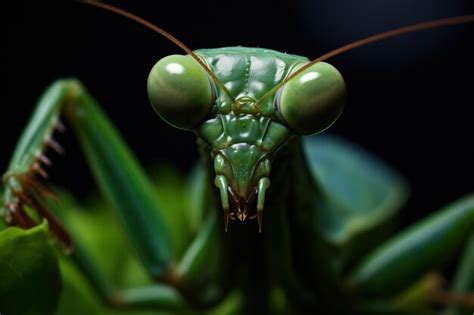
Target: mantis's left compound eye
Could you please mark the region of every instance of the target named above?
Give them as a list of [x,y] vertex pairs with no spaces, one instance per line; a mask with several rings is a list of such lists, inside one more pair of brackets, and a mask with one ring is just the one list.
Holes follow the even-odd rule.
[[345,84],[343,78],[336,68],[325,62],[318,62],[307,69],[289,81],[279,92],[276,103],[277,109],[285,123],[295,132],[300,135],[308,135],[317,133],[323,131],[334,123],[342,112],[344,106],[345,92]]
[[148,96],[151,103],[158,115],[168,123],[177,128],[190,130],[196,127],[204,120],[211,110],[214,102],[214,86],[205,70],[193,59],[188,55],[172,55],[159,60],[154,66],[150,72],[147,83]]

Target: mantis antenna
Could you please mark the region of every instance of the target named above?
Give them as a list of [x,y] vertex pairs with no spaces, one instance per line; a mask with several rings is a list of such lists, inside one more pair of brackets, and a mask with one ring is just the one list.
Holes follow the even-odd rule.
[[183,50],[191,56],[209,75],[215,84],[221,88],[230,100],[234,103],[236,102],[234,97],[232,96],[230,92],[225,86],[217,77],[214,73],[193,51],[182,42],[172,35],[163,29],[156,25],[134,14],[109,4],[104,3],[99,1],[91,0],[79,0],[79,2],[97,7],[114,13],[123,16],[140,24],[160,34]]
[[439,27],[474,22],[474,15],[467,15],[465,16],[461,16],[435,20],[431,21],[407,26],[388,31],[367,37],[345,45],[329,52],[311,61],[300,68],[270,90],[261,97],[257,103],[259,103],[264,99],[275,93],[284,85],[307,69],[318,62],[323,61],[346,52],[366,45],[372,43],[376,42],[408,33]]

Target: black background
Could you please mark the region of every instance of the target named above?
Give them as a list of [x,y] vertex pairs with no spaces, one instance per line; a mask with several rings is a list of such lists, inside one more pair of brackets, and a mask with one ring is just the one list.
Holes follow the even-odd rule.
[[[472,109],[473,105],[473,24],[414,33],[355,50],[329,60],[345,77],[348,95],[346,111],[331,130],[360,144],[385,160],[406,176],[412,185],[412,198],[405,213],[407,221],[414,220],[452,200],[473,191],[474,162]],[[159,59],[169,54],[183,52],[157,34],[119,16],[75,2],[19,1],[11,9],[3,10],[2,20],[7,22],[7,49],[2,49],[2,71],[7,78],[6,93],[7,99],[2,102],[0,117],[1,148],[0,153],[0,169],[5,169],[17,139],[26,122],[41,91],[56,78],[72,76],[79,77],[102,104],[146,167],[159,163],[173,163],[185,171],[189,169],[197,158],[193,134],[170,128],[156,116],[147,101],[146,80],[149,69]],[[182,1],[110,1],[154,22],[175,35],[193,49],[240,45],[264,47],[314,58],[351,41],[401,26],[440,18],[474,13],[472,1],[451,0],[439,1],[357,1],[281,1],[198,1],[190,3]],[[55,159],[56,167],[52,173],[53,181],[83,194],[92,190],[92,182],[80,152],[71,136],[60,137],[68,152],[65,159]]]

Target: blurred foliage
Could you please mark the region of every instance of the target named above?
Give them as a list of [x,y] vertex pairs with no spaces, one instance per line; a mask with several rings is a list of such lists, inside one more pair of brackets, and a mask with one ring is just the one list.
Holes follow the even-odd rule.
[[[108,279],[119,288],[130,288],[153,283],[137,259],[112,210],[98,197],[78,203],[71,194],[61,191],[60,208],[55,205],[70,232],[84,244],[100,268]],[[195,171],[189,181],[173,167],[162,167],[152,171],[156,192],[161,202],[166,205],[166,211],[162,213],[171,233],[173,256],[180,258],[195,235],[197,228],[202,221],[202,211],[196,211],[196,197],[201,195],[196,181],[202,178],[201,172]],[[57,315],[110,314],[116,314],[117,310],[112,309],[105,304],[71,261],[66,256],[62,256],[60,260],[61,273],[63,277],[63,288]],[[220,305],[216,309],[205,313],[218,315],[235,314],[239,307],[241,296],[237,293],[233,293]],[[129,315],[172,314],[168,312],[132,311],[124,311],[119,314]],[[190,312],[189,314],[203,314],[196,312]]]
[[56,308],[61,288],[61,281],[57,258],[55,251],[51,244],[50,236],[48,234],[48,224],[44,222],[34,228],[27,230],[11,227],[0,232],[0,312],[4,314],[32,315],[53,314]]

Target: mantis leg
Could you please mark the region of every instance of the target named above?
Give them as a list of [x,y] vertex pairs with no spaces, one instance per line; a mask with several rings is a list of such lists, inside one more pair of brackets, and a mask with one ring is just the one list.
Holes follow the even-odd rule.
[[369,254],[351,273],[349,283],[354,290],[364,296],[376,298],[382,298],[393,297],[420,279],[428,272],[440,266],[455,255],[461,244],[468,244],[454,287],[460,291],[472,290],[473,280],[472,262],[473,250],[472,240],[467,242],[469,238],[474,236],[474,195],[468,195],[433,214],[420,222],[396,235]]
[[[82,242],[80,235],[75,235],[74,229],[70,229],[74,240],[74,251],[70,257],[86,279],[99,295],[101,299],[114,308],[123,309],[184,310],[193,306],[207,307],[215,305],[224,298],[226,291],[221,288],[218,281],[216,286],[201,285],[201,278],[209,272],[208,265],[215,262],[210,257],[215,244],[212,238],[218,230],[214,215],[209,215],[206,220],[199,234],[191,244],[175,269],[175,279],[165,284],[147,284],[132,288],[118,288],[110,279],[106,277],[103,271],[90,254],[86,247]],[[201,292],[197,293],[192,291],[197,284]]]
[[37,175],[47,177],[40,163],[48,161],[43,153],[48,146],[60,152],[62,148],[51,138],[55,129],[62,129],[58,123],[59,117],[64,116],[73,127],[100,189],[116,213],[138,257],[152,279],[165,281],[168,286],[156,285],[145,288],[128,290],[117,293],[104,277],[80,242],[76,243],[73,259],[93,285],[103,296],[122,306],[148,306],[170,308],[182,307],[186,304],[182,296],[173,286],[178,287],[182,280],[193,276],[203,268],[203,257],[209,252],[211,235],[214,226],[212,218],[191,246],[183,261],[178,268],[174,268],[172,259],[168,229],[162,217],[162,210],[157,196],[143,170],[118,133],[103,113],[95,101],[77,80],[59,80],[50,86],[42,97],[28,126],[21,138],[3,180],[5,185],[4,198],[8,212],[4,214],[7,221],[27,228],[35,224],[23,210],[24,206],[35,209],[40,216],[46,216],[53,230],[65,243],[69,243],[69,238],[59,222],[49,213],[43,196],[48,192],[47,188],[37,180]]

